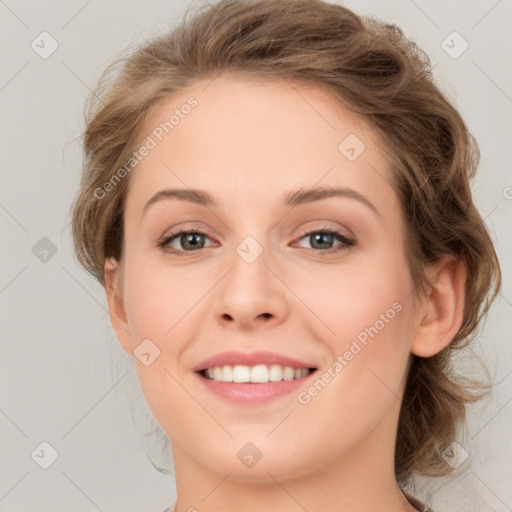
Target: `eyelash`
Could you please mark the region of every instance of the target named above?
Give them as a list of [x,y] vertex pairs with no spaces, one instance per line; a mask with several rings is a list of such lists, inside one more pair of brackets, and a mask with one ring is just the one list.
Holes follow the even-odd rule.
[[[327,226],[319,229],[308,231],[303,231],[298,239],[299,240],[313,234],[329,234],[334,235],[334,238],[339,241],[341,245],[327,249],[310,249],[321,255],[323,255],[340,252],[349,248],[356,244],[356,240],[346,237],[341,231],[334,229],[329,229]],[[169,234],[157,242],[157,247],[168,253],[182,257],[187,257],[198,251],[200,249],[187,251],[181,250],[169,250],[165,248],[170,242],[184,234],[196,234],[209,238],[207,234],[199,230],[185,230],[185,229]]]

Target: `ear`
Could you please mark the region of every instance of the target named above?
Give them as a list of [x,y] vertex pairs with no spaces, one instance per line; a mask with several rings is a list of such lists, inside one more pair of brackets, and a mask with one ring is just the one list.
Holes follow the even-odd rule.
[[430,278],[431,288],[418,309],[416,330],[411,349],[412,353],[418,356],[427,358],[433,356],[449,345],[461,326],[463,318],[465,293],[465,285],[467,274],[465,264],[461,261],[442,259],[440,262],[429,268],[427,274]]
[[133,354],[133,350],[129,325],[124,307],[123,292],[121,284],[121,274],[122,270],[117,261],[113,258],[106,258],[104,268],[105,290],[107,298],[110,319],[117,337],[126,353]]

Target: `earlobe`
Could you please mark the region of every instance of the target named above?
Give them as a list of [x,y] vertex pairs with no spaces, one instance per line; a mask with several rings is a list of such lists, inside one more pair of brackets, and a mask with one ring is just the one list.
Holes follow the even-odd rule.
[[418,309],[417,324],[410,352],[420,357],[431,357],[449,345],[462,325],[464,310],[466,271],[463,261],[449,260],[443,260],[432,268],[428,274],[430,278],[431,287],[423,299],[422,306]]
[[129,354],[133,353],[130,331],[125,309],[123,297],[123,291],[120,286],[121,278],[120,273],[122,270],[117,261],[113,258],[108,258],[105,260],[104,273],[105,289],[109,312],[110,319],[116,335],[122,346],[123,350]]

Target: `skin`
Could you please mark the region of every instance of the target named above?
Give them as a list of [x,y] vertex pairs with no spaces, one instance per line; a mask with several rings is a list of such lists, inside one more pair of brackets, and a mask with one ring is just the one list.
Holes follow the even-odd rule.
[[[440,264],[426,270],[435,278],[430,293],[413,304],[412,283],[404,253],[404,225],[398,198],[390,183],[391,172],[381,141],[369,125],[318,88],[277,80],[265,80],[226,72],[214,80],[201,80],[156,107],[145,125],[143,139],[193,95],[199,103],[132,171],[124,216],[124,250],[122,262],[105,261],[107,298],[112,323],[123,349],[130,354],[147,337],[160,349],[160,354],[148,367],[134,357],[140,383],[152,412],[172,441],[176,477],[178,512],[194,509],[202,511],[413,511],[396,484],[393,465],[398,416],[411,353],[428,358],[443,349],[455,335],[462,321],[465,269],[459,265]],[[252,351],[265,350],[316,363],[318,376],[327,371],[363,329],[372,325],[396,302],[403,308],[308,404],[300,404],[295,392],[262,405],[234,405],[208,392],[190,369],[207,357],[226,350]],[[315,187],[350,187],[366,197],[380,214],[355,199],[334,197],[291,208],[282,202],[285,192]],[[154,203],[141,218],[144,205],[157,191],[167,188],[201,189],[213,195],[218,205],[207,207],[173,198]],[[167,250],[157,247],[157,240],[179,228],[205,232],[204,246],[187,258],[171,254],[168,249],[186,250],[177,238]],[[306,233],[327,227],[355,239],[357,244],[323,256]],[[341,141],[353,132],[367,148],[351,163],[337,148]],[[256,239],[264,252],[250,265],[235,250],[248,235]],[[235,454],[249,441],[263,454],[251,469],[243,465]],[[340,248],[336,238],[329,247]]]

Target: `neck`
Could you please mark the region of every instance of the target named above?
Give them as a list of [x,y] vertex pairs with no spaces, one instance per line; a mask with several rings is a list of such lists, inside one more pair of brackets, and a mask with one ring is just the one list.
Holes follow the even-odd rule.
[[383,433],[390,433],[390,425],[379,425],[359,446],[351,447],[351,451],[338,456],[333,456],[329,462],[299,476],[286,477],[270,468],[261,471],[262,479],[257,482],[233,478],[234,472],[216,473],[208,471],[173,443],[173,451],[177,491],[176,512],[232,512],[242,510],[246,512],[291,512],[319,510],[326,512],[361,512],[390,511],[411,512],[416,510],[407,500],[398,487],[394,472],[394,444],[389,438],[383,439]]

